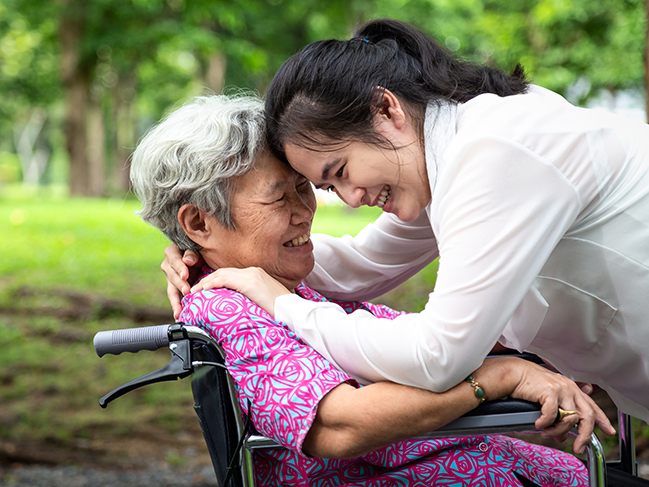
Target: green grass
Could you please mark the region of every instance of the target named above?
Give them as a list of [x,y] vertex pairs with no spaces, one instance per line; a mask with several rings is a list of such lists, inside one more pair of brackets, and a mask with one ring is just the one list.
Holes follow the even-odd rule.
[[0,201],[0,240],[5,258],[0,261],[0,275],[16,284],[29,285],[38,288],[61,288],[80,289],[114,298],[127,298],[135,303],[164,305],[164,278],[159,268],[163,250],[168,243],[161,233],[140,221],[133,213],[140,204],[135,201],[70,199],[66,200],[51,199],[45,200],[30,199],[21,201]]

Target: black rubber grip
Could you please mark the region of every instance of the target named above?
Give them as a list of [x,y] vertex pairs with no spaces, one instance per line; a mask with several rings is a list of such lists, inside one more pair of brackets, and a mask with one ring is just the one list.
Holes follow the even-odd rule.
[[168,331],[170,325],[158,325],[154,326],[97,332],[93,342],[96,353],[100,357],[106,354],[111,354],[118,355],[124,352],[130,352],[134,353],[144,350],[156,350],[168,346],[169,342]]

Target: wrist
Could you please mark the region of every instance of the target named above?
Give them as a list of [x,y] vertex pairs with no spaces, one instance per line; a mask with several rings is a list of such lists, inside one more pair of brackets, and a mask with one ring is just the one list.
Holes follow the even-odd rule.
[[516,376],[521,374],[516,359],[505,357],[499,357],[497,358],[487,358],[479,369],[476,370],[473,376],[483,390],[485,399],[491,401],[500,399],[511,394],[519,383],[521,379]]
[[479,404],[483,403],[486,399],[486,395],[484,390],[479,383],[472,374],[469,375],[463,380],[468,383],[474,390],[474,394],[476,398],[479,402]]

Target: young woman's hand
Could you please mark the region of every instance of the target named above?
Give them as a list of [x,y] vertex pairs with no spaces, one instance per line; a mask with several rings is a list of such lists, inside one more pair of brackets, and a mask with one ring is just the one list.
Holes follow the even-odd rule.
[[178,247],[174,243],[166,248],[164,252],[165,258],[161,265],[161,269],[165,274],[167,282],[167,295],[173,309],[174,319],[177,319],[182,309],[181,304],[182,297],[190,292],[190,283],[195,282],[197,278],[204,261],[200,255],[196,252],[189,250],[182,254]]
[[209,289],[226,287],[243,294],[256,303],[272,316],[274,316],[274,303],[276,298],[285,294],[290,294],[290,291],[283,285],[275,279],[268,275],[263,269],[255,267],[245,268],[246,269],[232,268],[221,268],[216,270],[201,280],[191,288],[191,292]]
[[[564,442],[569,431],[577,424],[578,433],[573,446],[575,452],[581,453],[590,440],[595,425],[599,426],[604,434],[615,435],[615,430],[604,413],[590,397],[573,380],[531,362],[513,357],[487,358],[474,375],[477,381],[482,385],[489,401],[505,396],[540,403],[542,415],[534,424],[542,432],[543,437],[555,439],[560,442]],[[565,411],[577,411],[577,414],[568,415],[557,422],[559,407]]]

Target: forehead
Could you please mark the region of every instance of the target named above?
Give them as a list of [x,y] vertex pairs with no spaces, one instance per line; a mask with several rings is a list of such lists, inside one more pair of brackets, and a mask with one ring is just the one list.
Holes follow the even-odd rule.
[[339,165],[342,160],[348,153],[351,143],[347,142],[341,142],[320,148],[313,148],[292,144],[286,144],[285,149],[286,156],[292,167],[309,178],[315,184],[328,179],[333,168]]
[[287,185],[293,185],[297,173],[289,166],[276,158],[267,152],[264,152],[258,156],[253,169],[241,177],[238,181],[237,188],[237,192],[243,192],[251,196],[256,194],[260,196],[284,189]]

